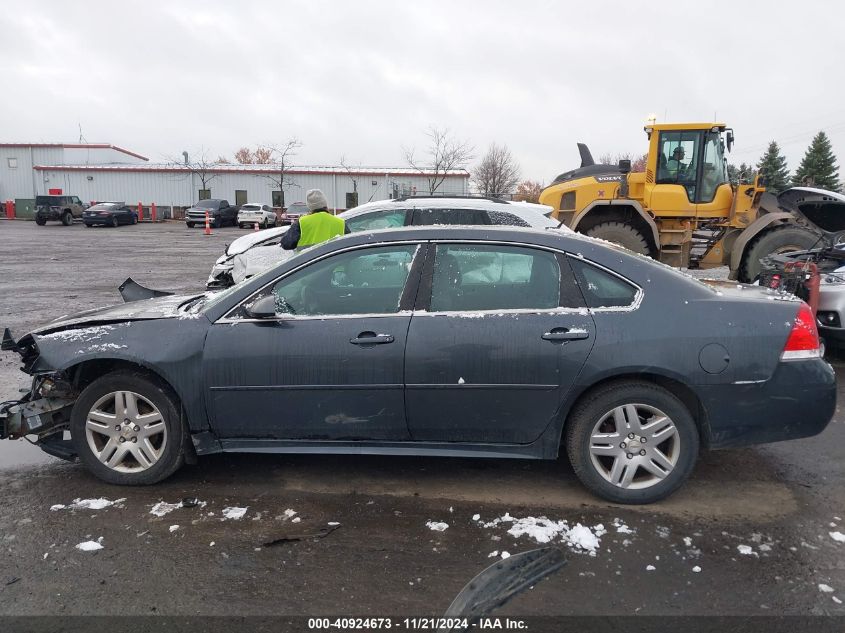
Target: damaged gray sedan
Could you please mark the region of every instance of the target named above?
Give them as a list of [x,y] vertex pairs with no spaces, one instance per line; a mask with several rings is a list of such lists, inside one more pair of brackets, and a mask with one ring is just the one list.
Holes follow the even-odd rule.
[[33,383],[24,399],[0,405],[0,437],[35,436],[45,452],[79,460],[97,476],[114,484],[149,484],[162,480],[199,456],[214,452],[338,453],[554,459],[565,450],[579,479],[594,493],[615,502],[646,503],[668,496],[689,477],[701,448],[718,448],[806,437],[823,431],[834,413],[836,394],[833,369],[821,359],[816,324],[806,303],[763,288],[726,283],[704,284],[652,260],[577,234],[507,227],[429,227],[354,234],[313,247],[240,284],[213,295],[145,297],[154,293],[128,282],[123,295],[140,300],[55,321],[16,340],[7,329],[1,347],[18,352]]

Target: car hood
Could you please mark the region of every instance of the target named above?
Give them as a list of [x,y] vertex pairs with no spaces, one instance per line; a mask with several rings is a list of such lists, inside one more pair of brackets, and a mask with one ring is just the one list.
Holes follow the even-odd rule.
[[129,303],[97,308],[69,315],[62,316],[32,331],[32,333],[41,335],[59,330],[104,323],[167,318],[195,318],[194,314],[178,310],[179,306],[203,295],[201,293],[192,295],[172,295]]
[[256,245],[268,240],[275,238],[284,233],[290,228],[288,225],[251,233],[242,236],[232,242],[226,249],[226,255],[233,256],[242,253]]
[[845,232],[845,196],[836,192],[810,187],[795,187],[786,190],[777,196],[778,204],[783,209],[794,213],[814,229],[822,233],[824,237],[828,242],[828,246],[832,246]]

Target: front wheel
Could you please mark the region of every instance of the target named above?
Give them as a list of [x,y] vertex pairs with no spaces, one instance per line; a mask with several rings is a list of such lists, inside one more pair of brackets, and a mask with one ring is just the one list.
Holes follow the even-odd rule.
[[618,222],[604,222],[593,227],[585,232],[586,235],[609,241],[620,245],[629,250],[639,254],[648,255],[649,251],[648,244],[644,236],[636,229],[631,226]]
[[70,226],[71,225],[73,221],[73,217],[71,213],[72,212],[66,211],[61,215],[61,220],[62,224],[66,226]]
[[35,221],[38,226],[44,226],[46,223],[46,219],[42,217],[36,216]]
[[767,230],[753,240],[749,245],[743,257],[738,280],[744,283],[752,283],[760,274],[762,266],[760,260],[770,255],[812,249],[820,244],[820,238],[808,230],[798,226],[787,224]]
[[186,224],[188,228],[192,228],[194,227],[194,223],[192,222],[187,222]]
[[71,436],[81,462],[95,475],[108,483],[122,485],[142,485],[155,483],[169,477],[183,464],[185,456],[185,431],[181,419],[179,405],[170,390],[144,373],[129,371],[116,371],[96,379],[82,391],[71,413]]
[[113,228],[117,228],[118,226],[118,220],[116,216],[112,216],[111,225]]
[[696,423],[683,403],[670,392],[654,384],[637,381],[616,382],[598,389],[575,408],[566,423],[566,447],[573,468],[580,481],[594,494],[612,502],[630,504],[647,504],[665,498],[682,485],[690,475],[698,455],[699,439]]

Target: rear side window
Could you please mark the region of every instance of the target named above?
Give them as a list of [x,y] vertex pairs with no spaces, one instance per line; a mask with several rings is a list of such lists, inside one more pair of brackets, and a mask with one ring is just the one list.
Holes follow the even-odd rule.
[[437,246],[432,280],[431,311],[482,311],[512,309],[550,309],[558,306],[560,297],[560,270],[555,255],[549,252],[521,247],[498,245],[465,245],[441,244]]
[[637,297],[638,289],[628,282],[580,258],[569,256],[568,260],[572,268],[587,304],[591,308],[626,307],[633,305]]
[[526,227],[530,227],[531,225],[523,219],[511,213],[500,211],[488,211],[489,223],[493,225],[504,225]]
[[476,209],[443,209],[445,208],[433,209],[419,208],[414,210],[413,220],[412,225],[484,225],[489,224],[487,214],[484,210]]
[[368,213],[346,220],[345,222],[351,232],[368,231],[382,229],[403,227],[405,225],[407,210],[395,210],[389,211],[385,210]]

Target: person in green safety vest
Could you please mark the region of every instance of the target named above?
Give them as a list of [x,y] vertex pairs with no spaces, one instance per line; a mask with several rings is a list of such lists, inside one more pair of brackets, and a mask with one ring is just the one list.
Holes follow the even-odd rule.
[[351,233],[342,218],[336,217],[328,212],[328,202],[324,193],[319,188],[307,191],[306,202],[310,213],[293,222],[290,228],[284,235],[281,241],[282,248],[288,250],[307,248],[344,234]]

